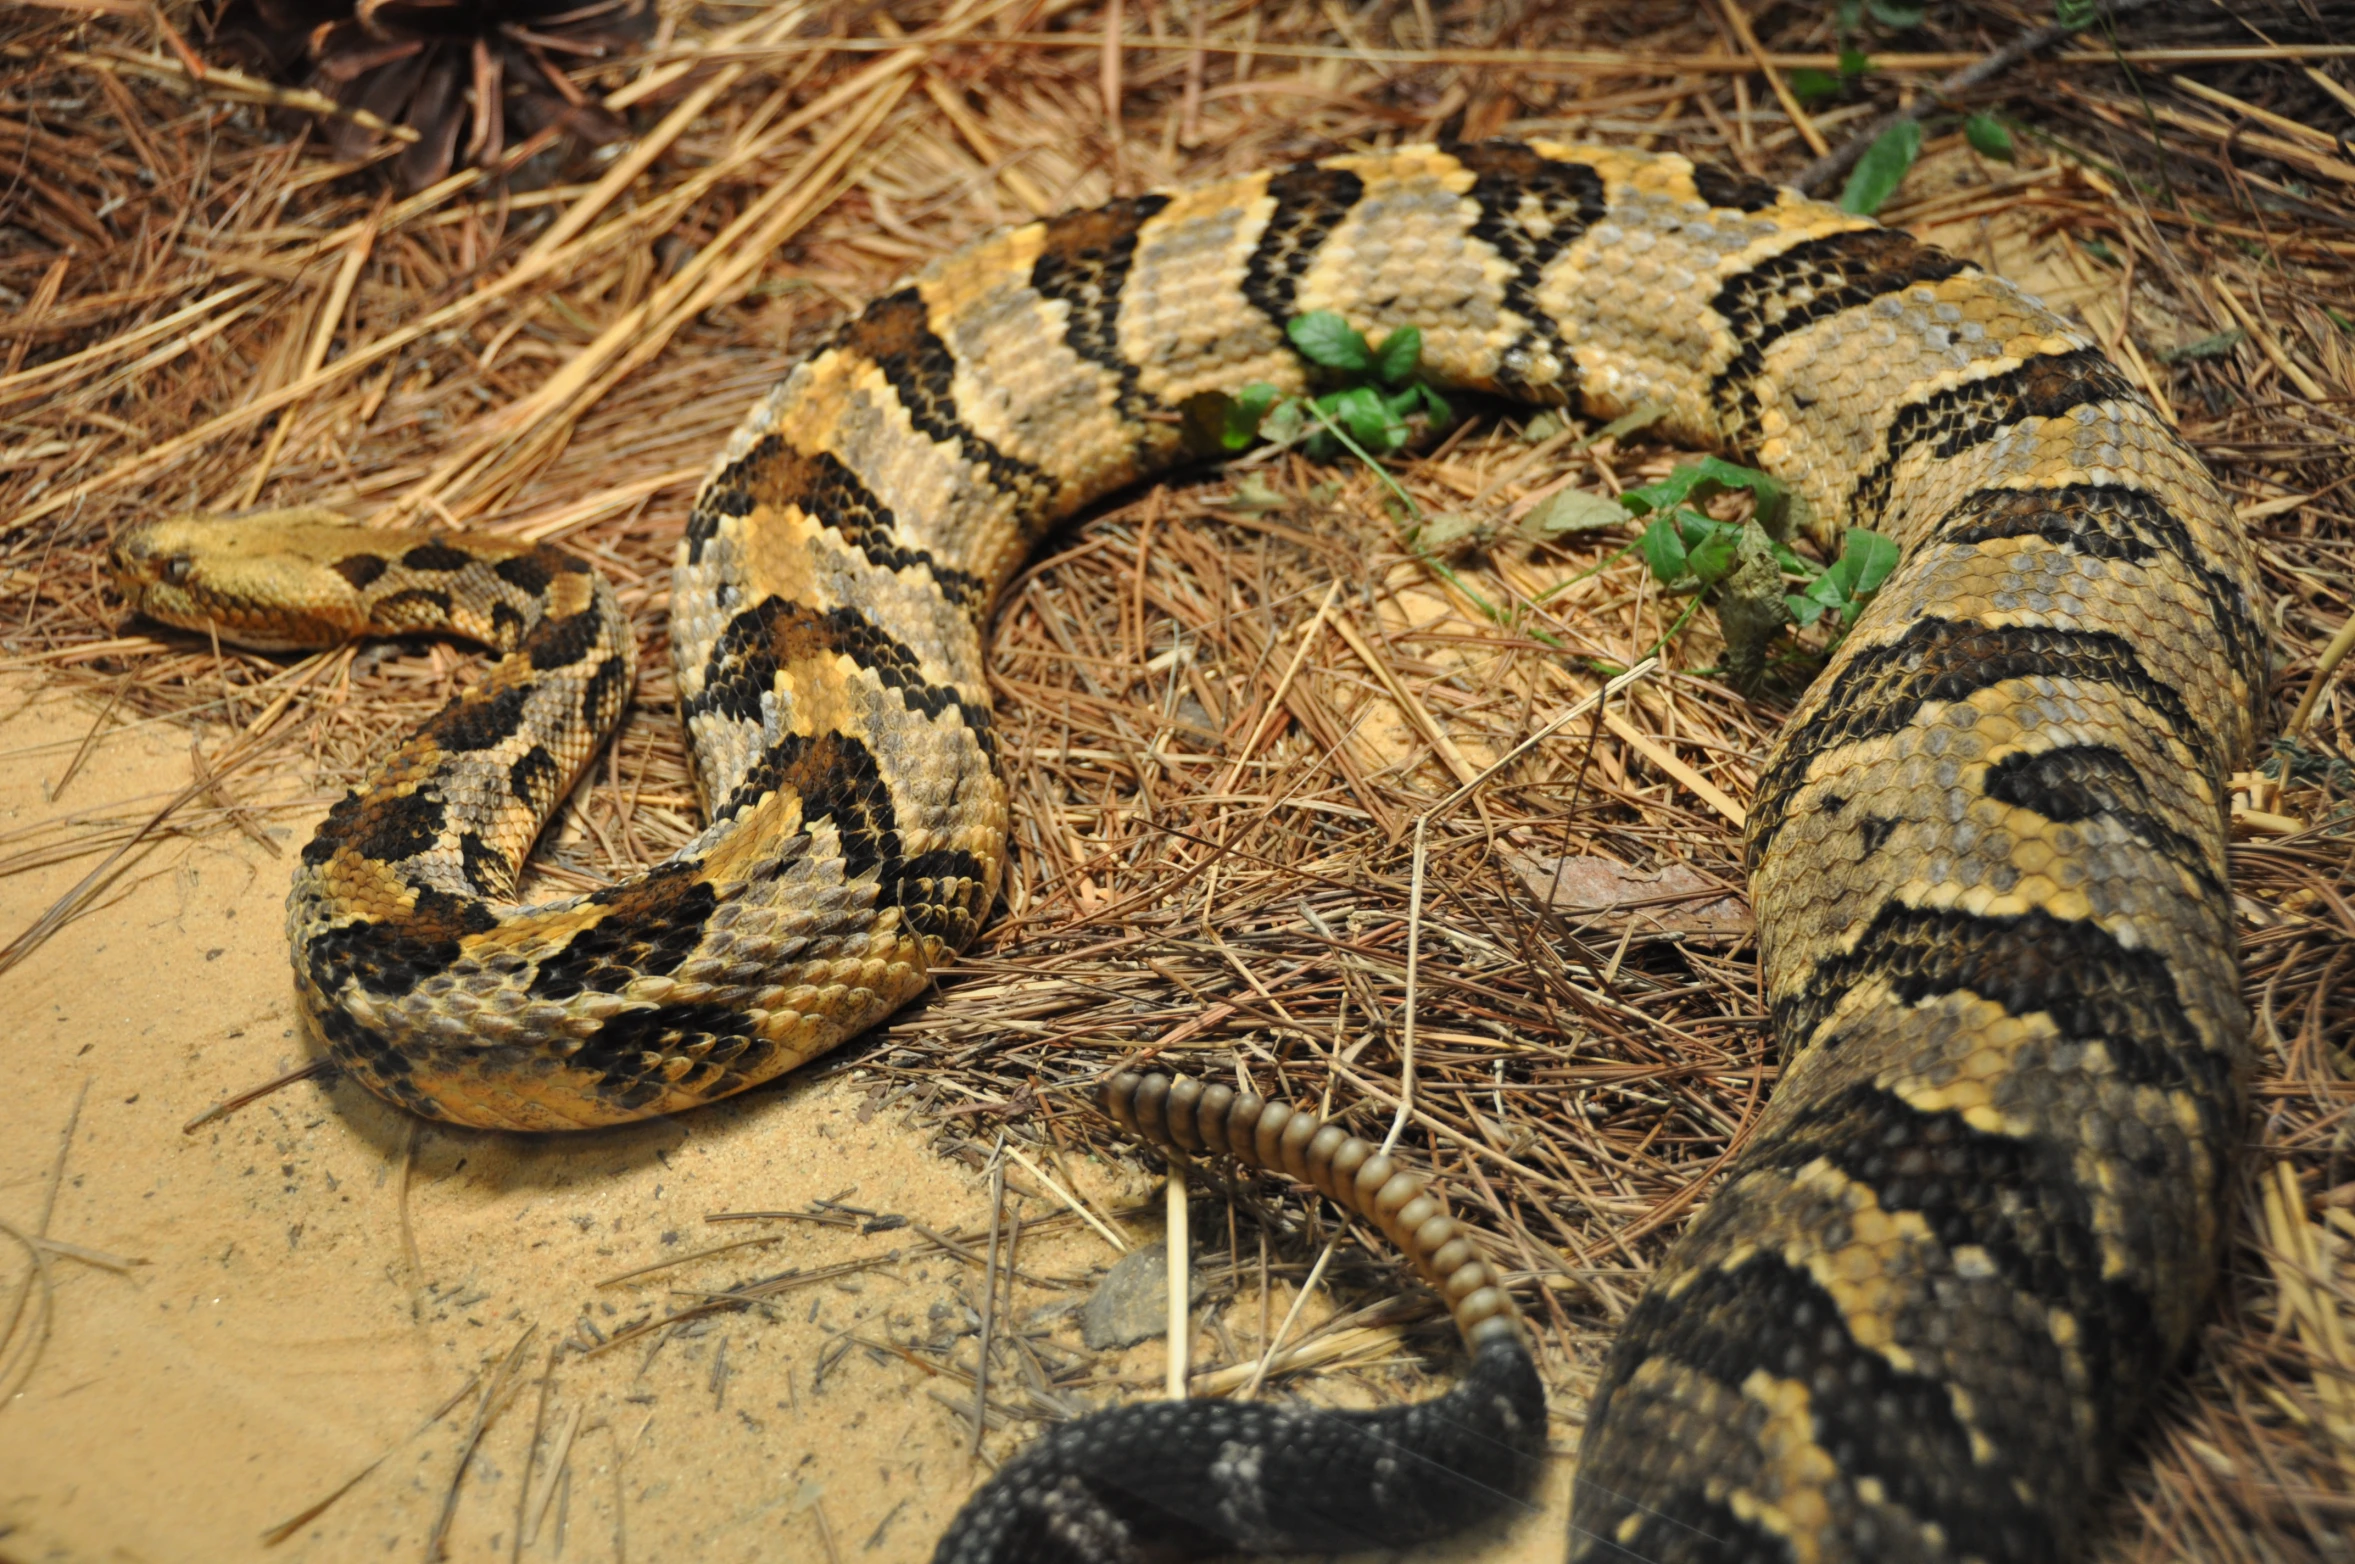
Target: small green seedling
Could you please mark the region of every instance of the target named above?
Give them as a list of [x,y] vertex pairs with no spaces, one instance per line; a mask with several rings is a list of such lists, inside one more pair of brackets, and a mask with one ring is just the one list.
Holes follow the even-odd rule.
[[[1619,504],[1632,515],[1652,517],[1638,544],[1656,580],[1669,592],[1690,593],[1716,610],[1726,643],[1728,668],[1739,685],[1753,686],[1763,671],[1767,649],[1786,623],[1805,628],[1827,618],[1839,630],[1851,625],[1894,569],[1899,553],[1893,540],[1864,528],[1848,528],[1841,556],[1829,566],[1819,566],[1792,551],[1785,542],[1801,502],[1772,475],[1709,456],[1656,482],[1623,492]],[[1720,521],[1693,507],[1713,494],[1745,489],[1755,497],[1754,517],[1746,522]]]
[[[1718,613],[1733,675],[1743,685],[1755,685],[1769,645],[1786,624],[1813,625],[1831,613],[1840,628],[1852,623],[1897,562],[1894,543],[1865,529],[1850,529],[1842,556],[1829,567],[1814,565],[1785,545],[1802,502],[1771,475],[1709,456],[1651,484],[1627,490],[1615,502],[1573,491],[1555,495],[1523,521],[1529,535],[1549,539],[1621,524],[1629,516],[1652,518],[1636,544],[1663,587],[1695,598],[1670,635],[1706,600]],[[1427,517],[1375,457],[1401,449],[1418,410],[1437,426],[1453,421],[1452,407],[1418,375],[1421,332],[1402,326],[1375,346],[1336,312],[1313,312],[1288,322],[1287,334],[1326,389],[1289,397],[1270,384],[1254,383],[1231,395],[1211,391],[1189,399],[1184,408],[1188,443],[1205,456],[1231,455],[1261,439],[1278,446],[1298,443],[1320,460],[1347,451],[1392,490],[1417,556],[1501,625],[1510,620],[1455,575],[1448,558],[1491,541],[1488,523],[1452,512]],[[1755,496],[1753,519],[1739,523],[1719,521],[1694,507],[1712,495],[1739,488]],[[1665,408],[1647,402],[1581,442],[1582,446],[1644,427],[1665,417]],[[1267,505],[1278,497],[1264,481],[1248,476],[1237,484],[1237,508]]]
[[1982,156],[2005,162],[2015,161],[2015,148],[2009,130],[1999,118],[1991,113],[1980,112],[1967,115],[1962,124],[1967,143]]
[[1920,153],[1924,132],[1919,121],[1904,120],[1878,135],[1851,172],[1838,202],[1842,209],[1865,217],[1876,214],[1900,185]]
[[1288,397],[1267,383],[1251,383],[1232,395],[1210,393],[1191,399],[1186,406],[1191,441],[1208,456],[1241,451],[1260,438],[1282,446],[1301,442],[1311,458],[1331,459],[1343,449],[1326,424],[1336,426],[1368,454],[1384,455],[1402,448],[1411,433],[1408,418],[1419,410],[1437,427],[1453,422],[1452,406],[1417,373],[1422,344],[1421,332],[1413,326],[1400,327],[1374,346],[1339,313],[1318,310],[1292,319],[1286,334],[1327,388],[1310,397]]

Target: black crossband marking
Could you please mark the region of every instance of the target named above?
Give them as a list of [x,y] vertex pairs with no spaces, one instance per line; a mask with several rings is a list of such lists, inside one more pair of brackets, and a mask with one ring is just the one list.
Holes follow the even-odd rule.
[[460,571],[476,562],[476,556],[465,549],[438,542],[430,542],[411,547],[400,559],[403,566],[412,570],[445,573]]
[[590,733],[605,733],[618,719],[625,696],[628,671],[625,659],[615,654],[599,664],[583,688],[580,707],[583,724]]
[[509,767],[509,786],[511,794],[536,816],[545,815],[554,808],[561,779],[556,761],[544,746],[535,744]]
[[348,793],[334,805],[311,842],[303,849],[302,860],[313,867],[327,862],[340,850],[347,847],[361,856],[395,864],[429,850],[445,826],[446,814],[440,798],[422,786],[405,791],[381,790],[367,794]]
[[333,563],[330,568],[339,574],[356,590],[365,590],[384,574],[389,567],[384,559],[375,555],[362,553],[347,556]]
[[557,572],[552,562],[544,556],[544,550],[536,550],[500,561],[492,567],[494,575],[527,595],[535,598],[545,591],[554,579]]
[[1246,264],[1243,293],[1281,332],[1293,317],[1298,286],[1322,246],[1362,196],[1364,185],[1358,174],[1303,163],[1269,178],[1266,189],[1275,206]]
[[1691,174],[1696,191],[1712,208],[1756,212],[1778,204],[1781,190],[1771,182],[1709,163],[1696,163]]
[[2143,1288],[2125,1277],[2106,1278],[2092,1195],[2080,1183],[2073,1145],[1980,1132],[1958,1113],[1923,1111],[1871,1082],[1860,1082],[1799,1114],[1774,1140],[1762,1142],[1750,1166],[1793,1174],[1820,1159],[1872,1192],[1883,1211],[1917,1213],[1950,1256],[1971,1247],[1987,1256],[2007,1284],[2047,1308],[2067,1312],[2089,1380],[2078,1400],[2099,1421],[2093,1449],[2081,1449],[2075,1427],[2052,1427],[2046,1459],[2084,1461],[2088,1470],[2100,1470],[2149,1400],[2180,1343],[2165,1339],[2153,1322],[2153,1300]]
[[1031,271],[1030,286],[1041,295],[1069,306],[1063,340],[1083,358],[1112,372],[1118,379],[1117,407],[1122,417],[1138,423],[1161,409],[1160,401],[1139,389],[1141,366],[1120,351],[1119,323],[1122,295],[1133,265],[1140,228],[1169,204],[1167,195],[1151,194],[1114,202],[1099,209],[1056,217],[1043,224],[1042,249]]
[[571,616],[542,620],[526,634],[521,650],[534,670],[543,672],[577,663],[596,645],[602,633],[604,616],[598,607],[593,605]]
[[842,654],[899,695],[907,709],[930,718],[954,707],[985,757],[995,764],[995,735],[988,701],[972,700],[951,687],[928,683],[914,652],[857,609],[845,606],[821,611],[772,595],[734,617],[718,636],[705,666],[703,691],[681,703],[686,719],[713,712],[737,721],[762,722],[764,698],[773,697],[780,670],[831,655]]
[[1810,325],[1912,287],[1946,279],[1971,268],[1964,262],[1896,230],[1860,228],[1802,241],[1729,280],[1712,301],[1712,309],[1728,322],[1739,344],[1736,354],[1714,378],[1708,392],[1728,439],[1742,444],[1754,436],[1758,407],[1756,391],[1766,353],[1776,342]]
[[2264,635],[2244,591],[2230,574],[2209,564],[2184,523],[2156,495],[2122,485],[2078,483],[2043,489],[1987,489],[1968,495],[1932,530],[1930,537],[1949,544],[1971,544],[2031,536],[2086,556],[2143,565],[2163,556],[2172,560],[2201,590],[2236,675],[2257,699],[2268,682]]
[[371,1085],[387,1093],[407,1109],[431,1120],[447,1117],[437,1103],[406,1080],[415,1068],[411,1058],[376,1031],[360,1026],[341,1006],[327,1005],[313,1012],[334,1063],[361,1074]]
[[2212,859],[2211,850],[2167,822],[2151,797],[2148,786],[2130,758],[2112,746],[2073,743],[2044,750],[2015,752],[1989,767],[1982,789],[1991,798],[2033,811],[2060,824],[2109,818],[2136,837],[2150,850],[2193,875],[2211,898],[2220,903],[2229,895],[2221,864]]
[[1059,486],[1043,469],[1006,453],[975,430],[960,414],[953,395],[955,360],[948,346],[931,330],[928,307],[916,288],[910,287],[876,300],[837,333],[833,350],[860,353],[880,369],[914,428],[936,443],[954,445],[966,460],[983,470],[991,487],[1016,500],[1023,516],[1035,520],[1050,506]]
[[586,901],[605,910],[595,923],[574,935],[561,950],[541,960],[527,990],[535,998],[564,1000],[585,991],[618,993],[642,974],[668,976],[694,953],[719,902],[715,888],[702,878],[699,864],[674,861],[658,866],[639,879],[593,892]]
[[838,734],[800,735],[787,732],[768,748],[713,816],[715,821],[739,818],[774,793],[791,793],[800,799],[803,834],[822,821],[831,821],[843,856],[843,878],[853,881],[871,870],[876,874],[877,906],[896,906],[917,934],[959,941],[977,931],[985,908],[978,904],[985,871],[978,857],[962,849],[935,849],[905,857],[890,789],[873,752],[857,738]]
[[951,601],[973,614],[985,607],[986,585],[977,575],[940,563],[929,551],[906,544],[899,531],[897,517],[848,464],[829,451],[802,452],[774,433],[764,436],[706,485],[689,520],[686,533],[689,563],[701,563],[705,544],[716,534],[721,517],[744,519],[761,507],[792,507],[838,534],[872,564],[885,570],[923,569]]
[[[2051,1559],[2057,1551],[2048,1518],[2014,1492],[2010,1465],[1981,1466],[1944,1380],[1898,1369],[1888,1358],[1856,1341],[1836,1301],[1809,1272],[1763,1250],[1731,1267],[1713,1267],[1694,1276],[1672,1300],[1649,1291],[1627,1318],[1590,1418],[1598,1415],[1644,1360],[1657,1357],[1686,1366],[1738,1394],[1754,1372],[1807,1387],[1815,1438],[1846,1480],[1874,1479],[1888,1498],[1920,1520],[1944,1527],[1956,1557],[2010,1560]],[[2062,1381],[2058,1349],[2047,1336],[2041,1344],[2023,1338],[2022,1350],[2049,1360],[2021,1368],[2056,1386]]]
[[2042,677],[2108,685],[2127,693],[2163,724],[2213,786],[2220,788],[2225,771],[2221,740],[2195,719],[2181,693],[2152,675],[2127,639],[2109,632],[2030,626],[1992,626],[1930,617],[1916,622],[1895,640],[1859,649],[1835,675],[1836,683],[1807,725],[1790,736],[1760,778],[1750,815],[1749,868],[1754,873],[1818,757],[1859,740],[1896,733],[1911,724],[1925,703],[1953,703],[2008,680]]
[[1850,499],[1852,524],[1874,525],[1885,510],[1899,463],[1916,447],[1927,445],[1940,461],[1997,438],[2005,429],[2029,418],[2055,418],[2076,408],[2108,401],[2147,407],[2136,390],[2096,347],[2034,358],[2010,370],[1953,386],[1903,408],[1891,422],[1879,460],[1859,481]]
[[405,917],[375,921],[358,921],[319,933],[295,953],[320,994],[333,997],[351,982],[379,997],[398,998],[411,992],[419,983],[444,974],[459,958],[462,938],[496,928],[497,917],[478,898],[460,897],[429,887],[416,889],[411,910]]
[[[758,1034],[751,1019],[735,1008],[716,1003],[690,1003],[625,1011],[602,1022],[568,1062],[573,1068],[598,1075],[594,1089],[602,1100],[622,1110],[643,1108],[675,1090],[697,1095],[712,1090],[713,1078],[732,1073],[753,1079],[774,1056],[776,1046]],[[694,1062],[675,1079],[661,1068],[665,1061],[686,1057]]]
[[2021,1019],[2044,1014],[2064,1041],[2101,1044],[2123,1081],[2190,1094],[2203,1118],[2209,1143],[2221,1145],[2232,1106],[2237,1100],[2230,1057],[2207,1048],[2190,1021],[2167,957],[2154,949],[2127,947],[2098,924],[2033,909],[2014,915],[1981,915],[1950,908],[1918,908],[1887,901],[1850,949],[1817,962],[1804,983],[1771,1006],[1776,1036],[1788,1054],[1829,1043],[1821,1034],[1851,990],[1878,981],[1897,1003],[1911,1006],[1962,992],[1974,995]]
[[1470,195],[1480,212],[1469,231],[1515,268],[1504,287],[1504,304],[1523,324],[1519,338],[1500,355],[1497,383],[1509,393],[1535,402],[1566,403],[1576,392],[1576,364],[1552,317],[1538,303],[1537,292],[1547,267],[1607,211],[1602,180],[1591,166],[1548,159],[1518,143],[1493,141],[1442,147],[1475,175]]
[[454,699],[421,728],[410,744],[424,739],[444,750],[459,754],[487,750],[504,742],[519,730],[533,689],[521,682],[487,690],[478,689]]
[[504,855],[489,845],[477,831],[464,831],[458,837],[462,875],[478,897],[500,898],[512,893],[515,868]]

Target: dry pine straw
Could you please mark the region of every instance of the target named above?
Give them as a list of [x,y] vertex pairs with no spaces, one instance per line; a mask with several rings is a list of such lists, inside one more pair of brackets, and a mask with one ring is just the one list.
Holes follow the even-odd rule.
[[[1727,7],[1067,4],[980,0],[953,6],[688,12],[659,61],[581,71],[583,86],[623,98],[641,133],[628,167],[540,151],[509,184],[465,174],[397,203],[369,173],[326,163],[309,131],[193,89],[147,24],[93,7],[11,15],[1,64],[0,651],[9,666],[89,693],[96,728],[165,718],[191,725],[193,796],[110,802],[0,844],[0,871],[116,851],[144,831],[242,831],[282,851],[290,802],[243,804],[236,764],[299,754],[314,805],[474,673],[466,651],[402,643],[307,658],[259,657],[122,622],[97,577],[109,529],[162,506],[297,502],[560,538],[612,574],[640,627],[646,671],[624,732],[552,832],[532,876],[544,894],[604,884],[683,842],[696,820],[663,642],[669,549],[700,464],[786,359],[897,274],[992,224],[1168,181],[1437,132],[1579,134],[1684,149],[1773,175],[2036,18],[1997,5],[1903,41],[1922,61],[1797,124],[1744,63]],[[1043,1160],[1111,1140],[1085,1098],[1100,1072],[1142,1050],[1382,1129],[1400,1092],[1415,819],[1657,641],[1678,610],[1629,558],[1584,576],[1624,540],[1502,544],[1449,585],[1412,557],[1372,476],[1285,456],[1124,496],[1058,536],[999,606],[991,665],[1017,819],[1005,908],[933,999],[846,1060],[971,1160],[1006,1133]],[[1739,806],[1799,676],[1753,705],[1709,677],[1715,641],[1698,623],[1601,719],[1572,723],[1429,821],[1414,993],[1417,1081],[1407,1138],[1522,1280],[1565,1416],[1589,1388],[1611,1329],[1775,1079],[1748,940],[1677,931],[1676,902],[1633,911],[1549,906],[1515,870],[1516,855],[1597,856],[1739,886],[1735,829],[1693,779]],[[1997,262],[2036,253],[2216,466],[2260,537],[2287,714],[2355,600],[2355,511],[2347,494],[2355,167],[2295,125],[2347,123],[2349,70],[2288,5],[2263,18],[2272,57],[2228,17],[2138,22],[2118,41],[2145,65],[2033,64],[1987,93],[2032,116],[2017,168],[1975,162],[1943,135],[1892,216]],[[2355,1163],[2348,708],[2325,687],[2279,791],[2251,803],[2314,825],[2235,847],[2260,1066],[2240,1222],[2218,1311],[2121,1505],[2114,1557],[2343,1558],[2355,1511]],[[1486,409],[1396,472],[1422,508],[1497,517],[1554,484],[1612,491],[1674,462],[1647,440],[1532,443],[1522,414]],[[1335,1217],[1266,1183],[1203,1191],[1194,1222],[1247,1361],[1264,1278],[1302,1275]],[[1399,1284],[1380,1252],[1344,1248],[1327,1282],[1346,1306],[1381,1304]],[[1799,53],[1834,47],[1813,6],[1757,7],[1762,49]],[[1373,1368],[1365,1393],[1412,1394],[1418,1372]]]

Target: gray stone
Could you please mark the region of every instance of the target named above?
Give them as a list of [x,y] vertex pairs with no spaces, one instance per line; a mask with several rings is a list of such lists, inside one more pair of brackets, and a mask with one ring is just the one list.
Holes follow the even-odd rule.
[[[1123,1348],[1166,1334],[1168,1305],[1167,1264],[1163,1245],[1131,1251],[1114,1264],[1081,1310],[1082,1340],[1092,1350]],[[1205,1287],[1199,1271],[1189,1268],[1190,1302],[1200,1302]]]

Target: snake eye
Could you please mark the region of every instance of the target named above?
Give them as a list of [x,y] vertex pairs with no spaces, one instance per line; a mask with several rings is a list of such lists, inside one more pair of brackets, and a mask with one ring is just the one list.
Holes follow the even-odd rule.
[[192,571],[192,560],[187,556],[175,556],[164,561],[162,568],[162,578],[167,584],[180,585],[186,582]]

